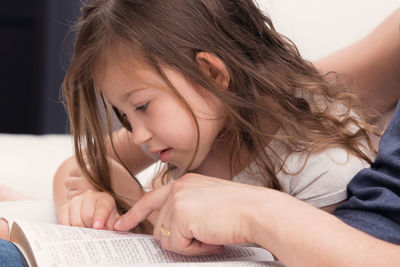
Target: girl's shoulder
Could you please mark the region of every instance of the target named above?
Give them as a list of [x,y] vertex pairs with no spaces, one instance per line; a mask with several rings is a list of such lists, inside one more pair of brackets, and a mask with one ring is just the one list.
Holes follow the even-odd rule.
[[347,198],[346,189],[347,185],[357,172],[364,168],[370,167],[368,163],[356,156],[350,153],[345,149],[338,146],[327,148],[321,151],[309,154],[305,153],[292,153],[285,159],[284,169],[276,175],[283,191],[288,193],[317,207],[322,207],[337,203]]
[[[287,193],[316,207],[325,207],[345,200],[347,196],[347,185],[359,170],[369,167],[368,163],[356,156],[351,154],[345,149],[338,146],[324,149],[320,151],[309,154],[305,152],[286,154],[285,160],[283,169],[276,174],[277,178],[281,186],[281,191]],[[248,184],[260,186],[265,186],[255,178],[259,172],[257,165],[254,161],[248,167],[233,178],[233,181]],[[286,153],[281,149],[280,152],[282,156]]]

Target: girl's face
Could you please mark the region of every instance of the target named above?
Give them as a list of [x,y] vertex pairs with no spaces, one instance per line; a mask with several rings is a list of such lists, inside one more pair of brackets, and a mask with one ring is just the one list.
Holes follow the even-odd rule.
[[[94,80],[96,87],[100,89],[104,97],[123,114],[126,116],[132,127],[132,138],[135,144],[142,145],[163,162],[167,162],[181,169],[187,169],[194,154],[198,137],[194,119],[189,111],[159,75],[144,64],[133,63],[127,59],[119,60],[111,57],[97,65],[104,66],[94,71]],[[198,122],[200,135],[199,140],[199,148],[192,164],[190,170],[200,167],[212,150],[215,139],[225,124],[224,108],[223,103],[203,88],[198,88],[189,83],[182,74],[172,68],[166,67],[162,69],[170,81],[190,106],[194,113]]]

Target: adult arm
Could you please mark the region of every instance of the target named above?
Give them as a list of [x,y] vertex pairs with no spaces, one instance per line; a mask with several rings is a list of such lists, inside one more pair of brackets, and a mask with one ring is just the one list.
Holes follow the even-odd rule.
[[397,9],[374,30],[368,35],[357,42],[315,62],[315,64],[323,73],[334,71],[340,74],[344,74],[351,79],[351,86],[350,90],[367,99],[369,106],[375,108],[378,112],[382,113],[394,107],[400,97],[400,9]]
[[290,197],[278,194],[276,195],[265,196],[265,201],[270,201],[269,209],[261,206],[252,217],[249,221],[254,221],[249,227],[254,227],[252,233],[252,240],[272,252],[287,266],[394,266],[400,263],[400,247],[395,245],[378,240],[351,227],[343,223],[329,214],[320,211]]
[[[212,253],[221,251],[223,244],[256,243],[273,253],[282,262],[287,266],[396,266],[400,261],[400,247],[374,238],[345,224],[335,217],[289,195],[275,190],[236,183],[194,174],[187,174],[177,181],[150,192],[137,202],[129,212],[121,217],[114,227],[119,230],[127,230],[134,226],[154,210],[160,210],[154,230],[154,235],[165,249],[171,250],[179,253],[192,255]],[[161,225],[170,231],[170,236],[163,236],[160,231]]]

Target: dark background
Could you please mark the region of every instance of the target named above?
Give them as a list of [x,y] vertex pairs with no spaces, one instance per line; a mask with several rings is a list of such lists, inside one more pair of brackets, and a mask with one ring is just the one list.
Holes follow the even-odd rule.
[[1,38],[0,47],[0,133],[24,133],[33,134],[68,133],[68,126],[66,112],[60,100],[60,91],[62,80],[72,52],[73,34],[68,34],[71,26],[79,16],[79,12],[81,0],[1,0],[0,7],[0,34]]

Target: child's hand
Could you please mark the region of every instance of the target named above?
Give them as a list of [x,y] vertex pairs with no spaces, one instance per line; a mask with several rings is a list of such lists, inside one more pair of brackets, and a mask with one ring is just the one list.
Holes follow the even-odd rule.
[[83,176],[81,171],[79,167],[76,165],[69,171],[69,175],[66,179],[64,183],[65,186],[67,190],[67,199],[70,200],[74,197],[80,195],[88,190],[96,190],[96,189],[88,180],[88,179]]
[[[129,172],[119,163],[113,159],[109,158],[110,168],[111,181],[111,185],[114,191],[126,201],[129,205],[133,205],[137,200],[141,198],[144,193],[142,186],[134,180]],[[69,200],[76,196],[80,195],[88,190],[92,190],[97,191],[98,189],[85,177],[77,164],[73,165],[68,172],[68,176],[64,182],[65,187],[67,190],[67,199]],[[90,173],[90,165],[85,166]]]
[[73,197],[63,206],[61,208],[58,215],[58,220],[60,224],[91,228],[113,230],[113,226],[115,222],[119,217],[116,207],[115,199],[108,193],[90,190],[87,191],[79,195]]

